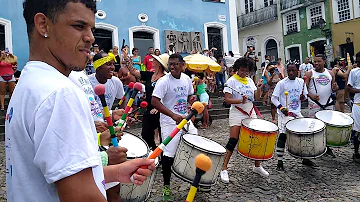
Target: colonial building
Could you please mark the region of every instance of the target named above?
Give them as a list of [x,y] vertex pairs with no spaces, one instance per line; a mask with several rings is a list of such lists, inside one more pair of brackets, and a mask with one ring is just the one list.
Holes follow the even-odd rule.
[[[237,25],[236,4],[235,0],[150,0],[98,0],[98,12],[96,15],[96,29],[94,33],[97,44],[106,51],[110,49],[114,46],[121,46],[123,41],[131,48],[135,47],[139,48],[140,55],[145,56],[149,47],[159,48],[162,53],[166,51],[170,43],[174,43],[176,51],[186,54],[195,49],[199,51],[213,47],[218,49],[217,54],[223,54],[231,50],[236,54],[239,55]],[[1,9],[0,16],[0,49],[4,50],[5,46],[19,58],[19,67],[22,67],[28,59],[28,42],[25,22],[22,16],[22,4],[23,0],[0,0]]]
[[269,55],[274,62],[277,58],[284,58],[284,47],[281,15],[279,14],[280,10],[280,3],[276,0],[237,0],[238,23],[239,37],[240,50],[243,55],[246,52],[248,47],[250,46],[254,47],[255,52],[259,59],[259,66],[265,59],[265,55]]
[[331,23],[318,23],[321,22],[330,22],[331,17],[331,9],[329,0],[280,0],[280,10],[283,23],[283,29],[285,53],[286,60],[300,60],[301,63],[306,56],[312,57],[318,54],[326,54],[331,62],[333,59],[333,55],[331,39]]
[[335,55],[341,57],[346,57],[346,53],[348,53],[352,56],[360,51],[360,0],[345,0],[339,1],[335,0],[331,0],[332,14],[332,37],[334,48]]

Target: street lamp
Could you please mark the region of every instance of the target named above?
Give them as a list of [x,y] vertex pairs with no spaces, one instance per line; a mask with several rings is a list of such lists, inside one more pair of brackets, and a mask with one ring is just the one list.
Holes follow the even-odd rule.
[[332,34],[330,29],[325,29],[326,23],[326,22],[322,17],[320,20],[319,18],[318,25],[319,27],[322,32],[324,33],[327,40],[327,43],[328,45],[331,40],[332,42],[332,38],[331,36]]
[[322,17],[318,22],[319,28],[322,30],[324,30],[324,28],[326,25],[326,23],[324,19]]

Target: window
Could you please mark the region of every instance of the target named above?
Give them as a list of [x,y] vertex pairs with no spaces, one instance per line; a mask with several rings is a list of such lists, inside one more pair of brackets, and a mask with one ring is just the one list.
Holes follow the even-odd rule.
[[351,14],[350,14],[351,12],[349,4],[349,0],[339,0],[337,1],[338,3],[337,7],[339,19],[340,22],[348,20],[351,18]]
[[264,7],[267,7],[274,4],[274,1],[272,0],[264,0]]
[[244,6],[245,4],[245,12],[246,14],[250,12],[253,12],[254,10],[254,5],[253,0],[244,0],[245,2]]
[[355,18],[356,18],[360,17],[360,0],[359,1],[355,0],[354,3],[354,12]]
[[318,26],[318,23],[321,18],[324,19],[325,19],[325,14],[324,3],[321,3],[317,4],[307,7],[306,12],[307,10],[307,19],[308,29],[315,28],[319,27]]
[[284,35],[290,34],[293,33],[298,32],[300,31],[300,27],[299,12],[297,9],[296,11],[288,13],[288,14],[283,16],[284,31]]

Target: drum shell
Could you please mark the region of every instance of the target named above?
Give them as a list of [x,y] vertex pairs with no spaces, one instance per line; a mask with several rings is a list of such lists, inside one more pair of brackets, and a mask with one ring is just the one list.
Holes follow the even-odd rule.
[[223,165],[224,157],[226,151],[224,147],[224,152],[220,153],[206,150],[198,147],[191,143],[187,141],[182,137],[179,144],[174,160],[172,168],[173,173],[178,177],[183,180],[187,182],[192,183],[194,179],[196,174],[195,169],[196,171],[195,160],[196,156],[200,154],[205,154],[211,159],[212,163],[211,169],[208,171],[201,177],[199,185],[202,186],[210,186],[215,184],[217,178],[220,172]]
[[350,141],[351,133],[352,129],[352,125],[348,126],[335,126],[327,124],[326,125],[326,142],[327,146],[336,147],[340,147],[348,145]]
[[270,132],[264,132],[257,130],[252,129],[242,124],[239,137],[238,148],[238,152],[243,156],[250,159],[255,160],[268,160],[272,158],[273,156],[274,151],[278,132],[277,130]]
[[292,131],[287,128],[286,127],[287,138],[287,142],[288,150],[289,154],[296,158],[311,159],[319,157],[323,155],[326,151],[326,145],[325,124],[324,126],[321,130],[315,131],[311,133],[300,133],[293,131]]

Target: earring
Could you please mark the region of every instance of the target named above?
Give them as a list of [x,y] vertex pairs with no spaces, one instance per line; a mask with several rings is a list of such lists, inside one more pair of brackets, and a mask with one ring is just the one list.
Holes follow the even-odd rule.
[[45,38],[48,38],[48,34],[46,32],[44,35]]

